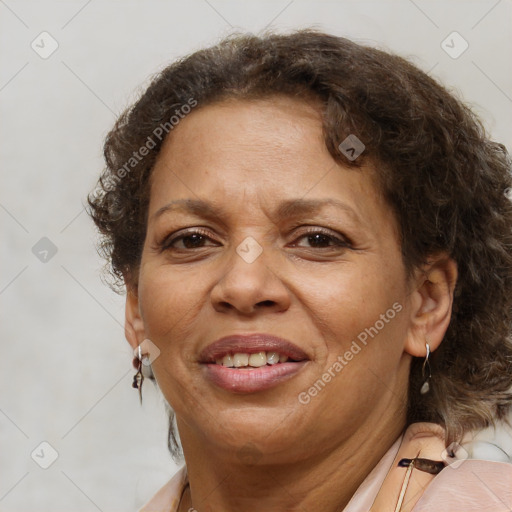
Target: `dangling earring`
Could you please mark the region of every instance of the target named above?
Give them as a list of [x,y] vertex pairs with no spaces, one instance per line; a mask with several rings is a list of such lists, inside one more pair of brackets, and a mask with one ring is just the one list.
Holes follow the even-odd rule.
[[141,405],[142,403],[142,386],[144,378],[142,371],[142,350],[140,344],[138,347],[138,356],[133,358],[133,365],[137,370],[137,371],[133,378],[132,387],[139,390],[139,395]]
[[[429,383],[431,376],[431,369],[429,359],[431,351],[430,352],[430,347],[428,343],[426,343],[426,355],[425,359],[423,363],[422,371],[422,375],[424,380],[424,382],[420,389],[420,394],[424,395],[429,392],[430,388],[430,383]],[[428,376],[426,376],[426,371],[428,367]]]

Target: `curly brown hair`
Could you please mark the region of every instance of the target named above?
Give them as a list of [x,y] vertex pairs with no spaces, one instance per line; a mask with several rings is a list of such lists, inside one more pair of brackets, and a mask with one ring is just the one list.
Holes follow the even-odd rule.
[[[122,114],[106,138],[104,149],[106,164],[95,191],[88,196],[89,212],[103,237],[100,250],[106,258],[117,290],[122,283],[135,284],[146,231],[150,174],[166,136],[187,111],[229,98],[250,99],[285,94],[304,102],[312,98],[321,105],[325,143],[333,159],[355,169],[369,161],[378,171],[378,183],[399,223],[403,262],[409,272],[426,262],[429,256],[444,250],[458,263],[458,275],[451,321],[441,346],[431,357],[431,391],[423,396],[419,391],[422,382],[420,358],[413,358],[410,374],[407,422],[430,421],[445,425],[448,443],[461,438],[465,431],[489,426],[496,419],[504,419],[511,403],[512,367],[511,318],[512,306],[512,204],[508,197],[512,184],[511,161],[504,146],[490,140],[476,115],[444,87],[401,57],[339,37],[308,29],[284,35],[268,33],[262,36],[235,34],[214,46],[196,52],[176,62],[157,74],[139,100]],[[352,162],[337,147],[349,134],[354,134],[367,146],[363,154]],[[170,428],[169,446],[175,454],[175,432]]]

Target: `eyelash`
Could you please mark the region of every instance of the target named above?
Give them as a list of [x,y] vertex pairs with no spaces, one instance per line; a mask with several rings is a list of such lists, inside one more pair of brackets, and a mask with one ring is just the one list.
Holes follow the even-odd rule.
[[[352,244],[349,239],[341,235],[337,236],[330,231],[320,228],[311,228],[311,229],[301,234],[296,240],[306,237],[318,234],[325,236],[331,239],[334,243],[333,245],[319,248],[311,247],[311,249],[317,249],[321,250],[330,249],[337,247],[352,248]],[[195,228],[192,230],[181,234],[177,236],[170,236],[163,239],[158,245],[161,251],[170,250],[176,250],[185,251],[194,250],[194,248],[177,249],[171,245],[190,236],[199,235],[212,240],[207,231],[200,228]],[[205,247],[199,247],[195,249],[202,249]]]

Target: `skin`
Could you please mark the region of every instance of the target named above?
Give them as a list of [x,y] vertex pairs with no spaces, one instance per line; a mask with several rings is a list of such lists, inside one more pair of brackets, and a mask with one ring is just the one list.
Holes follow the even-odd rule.
[[[175,412],[191,483],[179,510],[217,511],[306,510],[339,511],[404,429],[409,368],[412,356],[425,357],[427,338],[432,351],[438,347],[449,324],[456,275],[456,264],[442,253],[432,258],[429,264],[407,277],[401,257],[396,219],[375,186],[374,168],[349,169],[333,161],[323,142],[321,118],[316,105],[278,96],[261,100],[229,100],[196,109],[173,130],[162,149],[152,175],[147,234],[138,273],[127,280],[126,336],[133,348],[148,338],[161,350],[152,366],[160,388]],[[266,391],[238,395],[217,387],[207,380],[198,361],[199,353],[214,340],[232,333],[270,333],[292,341],[307,353],[309,360],[296,376]],[[307,404],[300,404],[298,394],[308,390],[349,348],[360,332],[371,326],[397,302],[403,309]],[[347,207],[327,206],[318,211],[279,218],[275,213],[282,200],[337,199]],[[201,199],[225,208],[221,217],[173,211],[155,215],[163,207],[175,199]],[[199,227],[207,234],[194,247],[181,240],[162,251],[158,243],[170,235]],[[249,235],[257,241],[264,251],[253,263],[246,263],[235,249]],[[322,229],[332,238],[316,238],[307,232]],[[351,241],[337,246],[335,238]]]

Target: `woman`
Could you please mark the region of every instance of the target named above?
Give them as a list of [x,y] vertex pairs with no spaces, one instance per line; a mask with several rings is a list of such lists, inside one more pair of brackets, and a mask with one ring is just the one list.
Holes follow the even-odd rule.
[[126,288],[126,337],[136,353],[134,386],[140,391],[147,363],[172,410],[169,443],[174,455],[179,452],[174,419],[187,465],[142,509],[146,511],[340,511],[509,510],[512,466],[501,462],[466,460],[461,443],[471,440],[471,433],[507,416],[511,401],[512,208],[506,193],[511,185],[510,162],[503,146],[489,141],[475,115],[437,83],[401,58],[339,38],[310,30],[287,35],[235,36],[177,62],[160,73],[133,107],[121,116],[105,142],[106,167],[90,203],[92,217],[104,237],[103,249],[115,275]]

